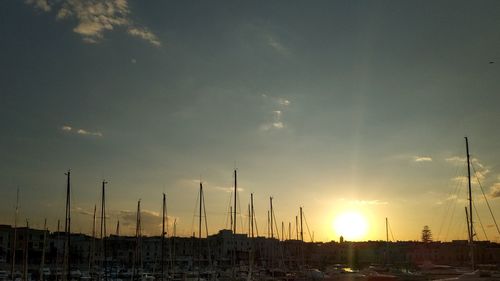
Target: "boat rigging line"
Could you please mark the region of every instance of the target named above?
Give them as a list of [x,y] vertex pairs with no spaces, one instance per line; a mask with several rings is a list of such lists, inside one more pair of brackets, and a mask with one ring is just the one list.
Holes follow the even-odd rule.
[[500,234],[500,230],[498,226],[497,222],[493,213],[490,205],[488,200],[486,196],[480,180],[478,176],[477,177],[478,172],[477,172],[473,163],[471,163],[471,165],[473,169],[475,177],[479,185],[483,196],[486,202],[488,209],[496,227],[498,234]]

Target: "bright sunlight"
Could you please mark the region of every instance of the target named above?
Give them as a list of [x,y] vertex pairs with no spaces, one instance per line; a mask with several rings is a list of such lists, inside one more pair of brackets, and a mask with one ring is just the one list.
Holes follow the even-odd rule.
[[359,240],[363,238],[367,233],[368,228],[368,224],[366,220],[360,213],[354,212],[346,212],[338,215],[333,222],[333,226],[336,233],[337,237],[342,236],[347,240],[353,241],[354,240]]

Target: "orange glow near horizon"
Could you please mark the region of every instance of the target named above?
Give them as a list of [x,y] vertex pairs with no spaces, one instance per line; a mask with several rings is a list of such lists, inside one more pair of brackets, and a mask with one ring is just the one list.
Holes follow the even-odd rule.
[[344,239],[350,241],[356,241],[365,239],[367,235],[368,231],[368,224],[367,220],[361,213],[354,211],[347,211],[349,212],[344,212],[336,216],[333,222],[333,229],[337,236],[338,237],[343,236]]

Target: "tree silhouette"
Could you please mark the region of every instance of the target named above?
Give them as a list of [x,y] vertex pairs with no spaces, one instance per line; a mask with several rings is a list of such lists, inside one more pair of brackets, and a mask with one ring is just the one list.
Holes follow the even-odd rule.
[[421,238],[422,242],[427,243],[432,242],[432,233],[429,227],[430,226],[425,225],[423,228]]

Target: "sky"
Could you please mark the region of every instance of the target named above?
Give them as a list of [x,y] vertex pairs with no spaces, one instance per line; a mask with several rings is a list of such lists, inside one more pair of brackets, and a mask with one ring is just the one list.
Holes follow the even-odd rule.
[[360,237],[345,237],[352,240],[385,240],[385,217],[389,220],[390,240],[419,240],[423,225],[429,225],[435,240],[466,239],[466,172],[464,136],[468,136],[473,167],[473,187],[477,238],[500,241],[500,235],[487,207],[487,201],[494,215],[500,215],[500,5],[499,1],[237,1],[39,0],[0,1],[0,224],[14,224],[16,189],[20,189],[18,224],[41,228],[46,217],[50,230],[56,230],[57,220],[64,220],[66,170],[71,169],[73,231],[91,233],[93,205],[100,206],[101,181],[107,180],[108,233],[114,233],[116,221],[120,220],[122,234],[134,233],[136,201],[141,200],[144,234],[160,235],[162,193],[166,193],[170,233],[175,219],[177,235],[190,236],[194,231],[199,181],[203,182],[209,235],[229,226],[228,214],[233,183],[233,169],[238,168],[238,232],[246,232],[248,200],[253,192],[259,235],[265,235],[269,197],[273,197],[276,222],[281,233],[281,221],[295,229],[295,217],[302,206],[308,226],[306,241],[338,241],[340,234],[334,223],[341,214],[356,213],[367,222],[367,233]]

